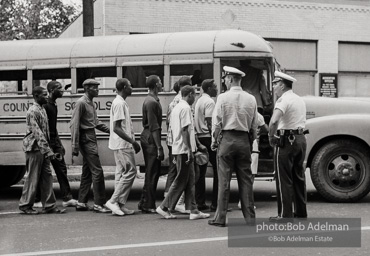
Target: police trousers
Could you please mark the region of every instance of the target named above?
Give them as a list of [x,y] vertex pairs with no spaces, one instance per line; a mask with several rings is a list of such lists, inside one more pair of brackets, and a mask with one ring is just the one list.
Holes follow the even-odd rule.
[[303,165],[306,152],[306,139],[304,135],[294,135],[296,140],[291,144],[288,139],[288,136],[285,136],[284,147],[278,147],[277,154],[276,186],[277,192],[278,215],[285,218],[291,218],[295,217],[302,218],[307,218],[307,211],[306,207],[307,201],[305,174],[305,170]]

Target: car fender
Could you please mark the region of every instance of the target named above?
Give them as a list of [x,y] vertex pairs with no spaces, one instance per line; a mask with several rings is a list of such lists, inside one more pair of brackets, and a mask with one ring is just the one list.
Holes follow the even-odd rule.
[[323,143],[331,139],[338,138],[349,137],[360,140],[370,147],[370,114],[341,114],[339,115],[323,116],[321,117],[313,118],[306,120],[306,127],[309,131],[309,134],[306,135],[307,145],[305,163],[307,167],[310,167],[310,161],[314,155]]

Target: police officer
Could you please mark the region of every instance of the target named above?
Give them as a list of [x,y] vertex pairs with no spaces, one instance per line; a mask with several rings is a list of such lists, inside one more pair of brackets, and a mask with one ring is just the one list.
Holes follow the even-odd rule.
[[253,193],[253,186],[251,166],[251,143],[256,138],[257,122],[257,104],[254,96],[242,90],[241,85],[241,80],[245,73],[235,68],[226,66],[225,65],[224,70],[226,74],[225,81],[228,91],[219,95],[215,107],[212,118],[212,150],[218,149],[218,176],[219,180],[218,203],[214,219],[209,221],[209,225],[224,227],[226,224],[226,216],[228,205],[230,190],[230,183],[232,171],[235,170],[237,177],[243,215],[247,223],[253,225],[255,221],[255,215]]
[[278,210],[278,216],[269,218],[271,222],[283,222],[290,221],[285,218],[307,218],[306,202],[307,202],[305,178],[305,169],[303,165],[306,151],[306,139],[303,133],[305,127],[306,117],[306,107],[304,101],[296,94],[292,90],[292,86],[296,79],[282,72],[276,71],[273,83],[274,92],[278,98],[274,110],[269,126],[269,141],[271,146],[277,146],[276,171],[276,179]]

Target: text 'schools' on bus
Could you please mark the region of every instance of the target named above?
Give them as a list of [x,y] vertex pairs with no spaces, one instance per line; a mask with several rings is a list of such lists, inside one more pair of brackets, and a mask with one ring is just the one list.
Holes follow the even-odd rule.
[[[81,157],[72,159],[69,124],[76,100],[81,97],[83,81],[88,78],[94,78],[101,82],[99,97],[95,98],[95,105],[100,120],[109,125],[109,112],[114,95],[115,79],[124,77],[130,80],[134,89],[133,95],[127,98],[132,118],[137,141],[142,130],[142,103],[147,94],[145,87],[145,78],[156,73],[162,80],[164,89],[159,96],[163,109],[164,120],[168,106],[176,94],[172,90],[173,85],[182,75],[199,76],[203,79],[214,79],[221,93],[222,89],[222,67],[226,65],[240,68],[244,65],[262,74],[267,87],[268,94],[272,97],[272,80],[276,65],[271,45],[262,38],[246,31],[236,30],[217,31],[186,32],[174,33],[55,39],[12,41],[0,42],[0,80],[3,90],[0,95],[0,186],[8,186],[16,183],[23,177],[25,170],[25,157],[22,151],[22,140],[25,134],[25,118],[27,110],[33,102],[32,88],[37,85],[45,86],[51,80],[58,80],[64,85],[72,85],[58,101],[58,130],[66,151],[66,161],[68,165],[82,165]],[[359,200],[369,193],[370,184],[370,116],[367,112],[370,108],[370,103],[361,100],[333,99],[314,97],[304,97],[307,107],[307,126],[310,132],[306,135],[308,144],[305,164],[311,170],[311,177],[316,188],[323,197],[330,201],[346,202]],[[273,150],[268,144],[267,134],[262,134],[260,140],[260,152],[257,179],[271,180],[274,176],[273,159]],[[108,134],[97,133],[100,157],[103,165],[114,165],[113,153],[108,148]],[[273,107],[265,108],[264,117],[267,124],[269,122]],[[162,132],[162,143],[165,150],[166,125],[163,121]],[[137,164],[142,167],[144,163],[142,153],[138,153],[136,157]],[[168,157],[163,161],[163,166],[168,166]]]

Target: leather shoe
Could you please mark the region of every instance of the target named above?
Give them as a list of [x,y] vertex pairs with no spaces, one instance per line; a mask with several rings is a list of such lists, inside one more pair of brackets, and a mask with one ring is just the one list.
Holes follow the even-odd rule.
[[36,215],[40,213],[38,211],[33,209],[34,208],[27,208],[29,209],[21,210],[22,212],[22,214],[32,215]]
[[210,208],[208,205],[204,204],[202,205],[198,205],[197,207],[199,211],[203,211],[211,209]]
[[269,220],[270,222],[283,223],[294,222],[293,218],[286,218],[279,216],[273,216],[275,217],[270,217]]
[[76,207],[76,211],[86,211],[90,210],[90,209],[86,203],[77,203]]
[[224,227],[227,225],[224,224],[215,222],[215,220],[209,220],[208,223],[210,225],[220,227]]
[[61,214],[66,213],[66,210],[65,209],[61,209],[61,210],[56,207],[49,209],[45,209],[41,212],[44,214]]
[[97,213],[111,213],[112,211],[104,206],[102,206],[94,204],[93,209],[94,212]]

